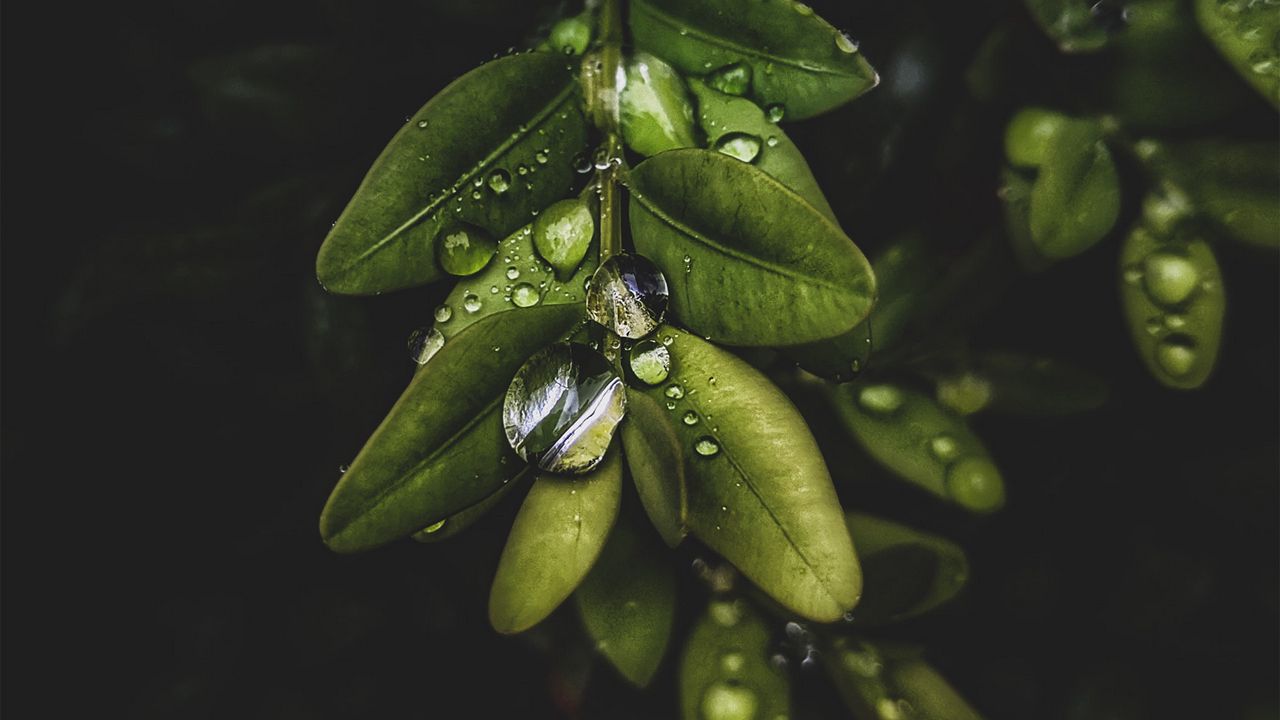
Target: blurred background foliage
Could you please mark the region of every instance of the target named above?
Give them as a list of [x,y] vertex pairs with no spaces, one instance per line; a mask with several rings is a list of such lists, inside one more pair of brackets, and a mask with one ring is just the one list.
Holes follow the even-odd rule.
[[[334,556],[319,541],[314,520],[334,481],[413,372],[403,340],[443,297],[444,286],[363,299],[325,297],[313,278],[314,251],[371,161],[408,114],[457,75],[528,38],[565,9],[552,3],[471,0],[127,3],[76,10],[32,4],[6,8],[4,63],[3,426],[6,711],[41,703],[48,717],[78,705],[129,718],[669,717],[675,706],[676,660],[670,654],[649,691],[639,694],[590,654],[571,608],[517,639],[492,633],[483,602],[515,505],[508,504],[450,543],[425,547],[406,542],[360,557]],[[778,363],[774,376],[809,416],[847,508],[885,515],[958,541],[970,555],[971,583],[954,604],[894,628],[892,639],[926,645],[931,662],[989,718],[1132,718],[1277,717],[1277,255],[1232,244],[1217,249],[1230,304],[1219,367],[1203,390],[1179,394],[1150,380],[1132,350],[1115,286],[1115,242],[1037,274],[1024,273],[1004,237],[999,188],[1004,126],[1014,110],[1032,103],[1081,114],[1106,110],[1165,139],[1275,139],[1276,113],[1195,34],[1150,51],[1126,41],[1089,56],[1064,56],[1019,1],[813,3],[817,12],[856,37],[884,83],[857,103],[789,128],[849,234],[870,254],[905,232],[918,232],[965,285],[931,330],[985,351],[1013,349],[1065,359],[1107,380],[1110,402],[1085,414],[1029,420],[981,414],[971,420],[1001,465],[1010,499],[1001,514],[978,521],[912,492],[855,450],[813,385]],[[796,666],[796,718],[839,717],[839,699],[825,680]],[[692,569],[682,573],[676,639],[690,631],[705,592]],[[703,556],[690,542],[669,560],[689,569]]]

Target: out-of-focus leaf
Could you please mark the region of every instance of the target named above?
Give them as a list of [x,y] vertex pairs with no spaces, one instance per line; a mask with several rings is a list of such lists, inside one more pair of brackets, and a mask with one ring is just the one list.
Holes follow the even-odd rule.
[[1259,2],[1255,0],[1196,0],[1196,16],[1201,28],[1217,49],[1247,82],[1251,84],[1268,102],[1280,109],[1280,5],[1270,2]]
[[626,80],[619,95],[620,120],[622,135],[628,147],[639,154],[647,156],[671,149],[692,147],[696,145],[693,107],[684,81],[676,70],[655,56],[642,52],[633,56],[626,65]]
[[873,645],[867,641],[846,637],[836,637],[828,643],[822,664],[854,717],[883,718],[911,718],[915,720],[981,720],[981,716],[929,665],[912,649]]
[[1082,120],[1065,123],[1046,140],[1042,165],[1030,193],[1029,222],[1031,240],[1046,258],[1061,259],[1081,253],[1100,241],[1116,222],[1120,206],[1120,187],[1114,164],[1096,123]]
[[969,566],[963,550],[950,540],[876,517],[859,513],[849,513],[846,519],[860,557],[864,575],[864,594],[855,614],[856,622],[873,624],[908,618],[925,613],[952,599],[963,587],[968,578]]
[[683,447],[677,435],[670,413],[662,407],[661,401],[641,391],[632,388],[628,393],[628,414],[621,427],[621,437],[628,467],[647,515],[666,544],[671,547],[678,545],[687,533],[686,517],[688,508]]
[[680,691],[681,717],[685,720],[725,720],[743,718],[777,718],[790,716],[790,680],[769,662],[770,630],[761,617],[742,600],[715,599],[695,625],[685,645],[680,670]]
[[1012,119],[1006,129],[1004,143],[1006,156],[1010,163],[1017,166],[1036,168],[1043,164],[1052,137],[1058,133],[1069,120],[1061,114],[1044,108],[1031,107],[1020,110]]
[[1120,3],[1107,0],[1100,2],[1093,0],[1024,0],[1033,18],[1045,33],[1066,53],[1085,53],[1097,51],[1105,47],[1112,35],[1123,27],[1123,9]]
[[937,397],[941,404],[961,414],[970,414],[979,410],[1018,416],[1053,416],[1077,413],[1095,409],[1103,405],[1108,397],[1108,388],[1104,381],[1095,375],[1060,360],[1001,352],[981,354],[958,365],[925,371],[937,382]]

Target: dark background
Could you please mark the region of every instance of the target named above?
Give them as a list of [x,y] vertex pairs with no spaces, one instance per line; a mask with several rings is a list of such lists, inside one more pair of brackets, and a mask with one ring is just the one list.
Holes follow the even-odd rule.
[[[488,586],[515,502],[447,545],[402,543],[358,557],[337,557],[321,545],[315,523],[330,488],[411,375],[403,341],[447,289],[431,288],[366,299],[325,297],[313,279],[313,254],[370,162],[407,115],[457,75],[525,40],[556,5],[497,0],[393,2],[228,2],[6,5],[3,18],[3,598],[3,710],[15,717],[63,717],[74,711],[129,718],[560,717],[577,705],[583,718],[674,716],[678,643],[706,593],[686,570],[673,649],[650,692],[635,692],[586,652],[569,611],[522,638],[498,637],[485,620]],[[984,522],[961,517],[852,460],[828,414],[811,415],[847,507],[883,513],[959,539],[972,553],[973,586],[940,615],[879,634],[928,644],[931,659],[988,718],[1277,718],[1277,256],[1226,245],[1219,250],[1230,306],[1220,367],[1203,391],[1178,394],[1147,378],[1130,346],[1115,291],[1115,239],[1034,277],[1014,274],[1008,256],[978,293],[990,300],[973,333],[975,347],[1022,349],[1071,359],[1110,381],[1113,401],[1103,409],[1063,420],[976,420],[1008,479],[1006,511]],[[818,12],[855,35],[886,83],[864,99],[793,129],[850,235],[871,252],[906,227],[921,226],[943,252],[958,252],[998,226],[999,133],[1011,109],[1031,100],[1083,111],[1098,106],[1102,60],[1061,60],[1014,2],[813,3]],[[1007,21],[1023,41],[1005,91],[986,104],[970,103],[962,76],[987,30]],[[1242,90],[1219,118],[1175,134],[1274,137],[1275,113]],[[841,717],[833,693],[818,674],[796,671],[797,718]],[[671,558],[684,569],[700,551],[687,546]],[[784,369],[778,381],[804,395]]]

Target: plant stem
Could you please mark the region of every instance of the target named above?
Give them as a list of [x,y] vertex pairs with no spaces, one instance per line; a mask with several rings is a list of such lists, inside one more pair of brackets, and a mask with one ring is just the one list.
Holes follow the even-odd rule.
[[595,118],[598,127],[605,136],[605,141],[597,158],[606,162],[605,167],[598,171],[597,180],[599,188],[600,214],[600,242],[599,259],[601,263],[622,251],[621,198],[618,174],[623,166],[623,153],[620,139],[618,75],[622,70],[622,0],[604,0],[599,19],[601,74],[600,98],[602,111]]

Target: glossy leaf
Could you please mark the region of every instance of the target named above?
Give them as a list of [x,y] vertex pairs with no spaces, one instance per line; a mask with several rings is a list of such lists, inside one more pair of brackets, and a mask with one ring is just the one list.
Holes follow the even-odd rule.
[[961,590],[968,578],[969,566],[963,549],[949,540],[887,520],[859,513],[850,513],[847,517],[848,526],[859,552],[864,574],[864,594],[855,614],[855,620],[860,623],[873,624],[913,617],[927,612],[950,600]]
[[628,392],[628,414],[621,427],[621,436],[627,464],[643,506],[650,520],[666,544],[671,547],[677,546],[687,534],[687,498],[683,449],[668,411],[663,408],[660,401],[641,391],[631,388]]
[[891,384],[837,387],[833,395],[837,412],[843,423],[871,456],[898,476],[937,496],[951,501],[971,511],[987,512],[997,510],[1004,502],[1003,480],[981,442],[968,428],[963,419],[944,410],[931,398],[917,391]]
[[1126,238],[1121,251],[1121,294],[1132,337],[1140,357],[1154,378],[1166,386],[1182,389],[1197,388],[1208,379],[1216,363],[1225,308],[1225,299],[1220,270],[1211,247],[1201,239],[1160,238],[1139,225]]
[[681,324],[716,342],[733,345],[791,345],[833,337],[849,330],[868,314],[875,295],[875,282],[868,261],[839,228],[792,191],[763,172],[723,154],[702,150],[675,150],[648,159],[632,170],[631,230],[637,250],[661,268],[671,288],[670,314]]
[[697,100],[697,119],[706,138],[707,146],[713,148],[726,136],[737,133],[752,137],[758,145],[758,155],[751,163],[798,194],[834,223],[836,218],[801,152],[777,124],[767,117],[764,110],[749,100],[718,92],[699,80],[691,79],[688,86]]
[[626,65],[626,80],[619,95],[620,123],[623,138],[629,148],[642,155],[653,155],[666,150],[696,146],[693,106],[684,81],[676,70],[655,56],[642,52],[633,56]]
[[1101,131],[1097,124],[1085,120],[1066,123],[1046,141],[1044,160],[1030,194],[1029,219],[1031,239],[1046,258],[1061,259],[1081,253],[1101,240],[1115,223],[1120,207],[1119,180],[1110,153],[1101,137]]
[[452,538],[469,528],[482,518],[517,487],[523,485],[523,480],[529,477],[531,469],[527,467],[511,480],[483,499],[443,520],[438,521],[413,534],[413,540],[424,543],[433,543]]
[[[564,56],[550,53],[527,53],[491,61],[454,82],[413,115],[379,156],[321,247],[317,260],[317,275],[328,290],[346,294],[370,294],[420,285],[443,277],[434,260],[436,235],[451,222],[462,221],[482,228],[495,236],[504,236],[529,221],[531,214],[565,195],[576,177],[570,159],[586,145],[586,131],[576,84]],[[489,184],[492,175],[506,176],[508,188],[499,194]],[[537,171],[525,184],[516,171],[522,164]]]
[[613,530],[597,563],[573,596],[587,631],[597,648],[628,681],[640,688],[648,685],[665,654],[674,620],[676,597],[675,578],[660,545],[649,540],[652,536],[647,529],[634,525],[630,517],[624,516]]
[[1102,379],[1091,373],[1060,360],[1009,353],[986,353],[972,359],[962,366],[928,374],[937,382],[937,396],[939,403],[960,414],[970,414],[979,410],[1018,416],[1046,417],[1078,413],[1101,407],[1108,398],[1108,387]]
[[1280,7],[1273,3],[1244,0],[1196,0],[1196,17],[1204,33],[1243,78],[1248,82],[1271,104],[1280,109]]
[[764,621],[751,607],[741,600],[714,599],[706,612],[696,623],[685,645],[680,668],[680,693],[681,717],[685,720],[735,720],[741,718],[777,718],[790,716],[790,681],[782,670],[774,667],[769,660],[771,633]]
[[499,632],[507,634],[522,632],[542,621],[573,593],[596,562],[613,527],[619,508],[622,483],[622,462],[618,448],[614,447],[599,467],[588,474],[575,476],[541,474],[536,478],[517,515],[500,559],[490,594],[489,615],[492,626]]
[[688,497],[690,530],[781,604],[799,615],[821,621],[837,620],[858,601],[862,577],[837,498],[821,454],[802,417],[784,394],[754,368],[730,353],[685,332],[664,326],[656,334],[665,341],[671,338],[672,372],[667,385],[634,391],[662,405],[683,451]]
[[320,522],[321,535],[331,548],[344,553],[365,550],[416,532],[481,501],[514,477],[524,467],[508,446],[501,422],[502,400],[512,375],[530,355],[571,330],[582,318],[581,306],[562,305],[531,308],[522,313],[501,313],[479,322],[451,339],[414,378],[341,479],[323,510]]
[[981,716],[929,665],[914,651],[904,648],[877,645],[856,638],[836,637],[827,644],[822,665],[854,717],[897,718],[911,718],[915,720],[981,720]]
[[800,3],[745,0],[706,0],[694,3],[683,0],[633,0],[630,4],[630,27],[637,47],[661,57],[689,76],[703,75],[734,63],[744,63],[752,69],[749,97],[762,106],[783,105],[787,119],[804,119],[842,105],[874,87],[880,78],[857,50],[855,43]]

